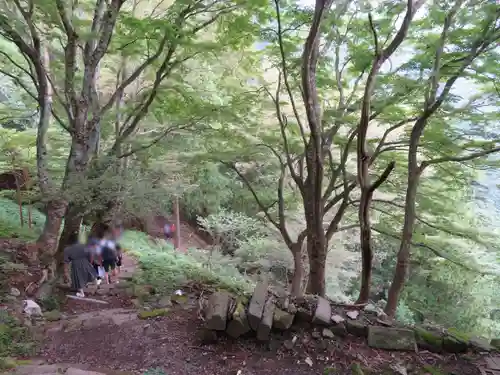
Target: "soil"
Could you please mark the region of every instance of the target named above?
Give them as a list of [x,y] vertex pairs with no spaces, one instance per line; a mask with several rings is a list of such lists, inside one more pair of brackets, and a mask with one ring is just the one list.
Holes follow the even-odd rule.
[[[275,375],[352,374],[351,365],[358,364],[365,370],[365,374],[409,374],[420,375],[436,373],[431,370],[425,370],[424,365],[442,369],[442,374],[481,375],[480,371],[474,363],[477,358],[451,355],[439,355],[424,351],[417,353],[400,353],[378,350],[367,347],[365,340],[350,336],[331,340],[322,339],[319,333],[297,327],[294,331],[273,335],[268,342],[258,343],[253,337],[233,340],[222,334],[215,338],[205,333],[198,311],[197,291],[183,304],[174,304],[165,316],[144,320],[139,318],[130,298],[121,296],[92,296],[92,298],[105,300],[109,304],[103,305],[92,302],[67,299],[61,307],[65,317],[63,321],[50,323],[46,326],[44,339],[38,356],[44,364],[69,364],[94,371],[80,373],[90,375],[116,374],[127,375],[135,374],[162,375]],[[137,263],[125,254],[122,276],[127,277],[134,273]],[[194,233],[191,237],[183,238],[186,244],[189,238],[195,238],[196,232],[186,230],[182,233]],[[29,370],[31,375],[44,372]],[[154,369],[165,371],[154,373]]]
[[[475,366],[464,360],[422,352],[418,354],[397,354],[369,349],[362,341],[351,338],[340,341],[331,341],[323,350],[317,347],[319,341],[308,340],[305,335],[301,337],[302,342],[289,351],[281,344],[285,337],[274,337],[269,343],[259,344],[252,339],[234,341],[222,336],[215,344],[201,345],[200,338],[202,324],[198,319],[195,311],[178,308],[167,316],[148,321],[137,320],[120,327],[111,326],[97,329],[90,329],[78,332],[58,333],[47,338],[41,357],[49,363],[91,363],[97,366],[140,374],[152,369],[164,369],[170,375],[206,374],[235,375],[261,375],[272,374],[301,375],[324,374],[326,369],[334,374],[351,374],[350,366],[353,362],[377,371],[399,363],[406,368],[420,368],[426,364],[443,368],[446,374],[479,375],[480,373]],[[313,363],[310,367],[304,360],[309,356]]]

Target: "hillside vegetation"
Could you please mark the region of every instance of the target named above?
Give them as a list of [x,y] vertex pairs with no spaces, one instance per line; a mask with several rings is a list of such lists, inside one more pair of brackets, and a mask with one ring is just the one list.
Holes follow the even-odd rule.
[[305,293],[327,295],[340,302],[374,306],[382,319],[445,326],[492,337],[500,335],[500,325],[493,310],[500,306],[498,204],[490,199],[500,152],[499,71],[500,12],[497,3],[485,0],[434,2],[417,1],[343,2],[319,0],[314,3],[290,1],[175,0],[154,2],[113,0],[106,2],[48,0],[44,2],[3,0],[0,6],[0,173],[27,167],[34,183],[32,190],[19,192],[27,219],[27,206],[32,205],[33,227],[20,226],[16,190],[3,190],[0,202],[0,237],[15,238],[36,243],[35,257],[51,260],[55,266],[72,233],[84,234],[93,223],[138,223],[157,216],[170,216],[177,200],[184,220],[204,231],[212,245],[180,254],[162,241],[154,242],[140,232],[128,232],[122,242],[142,263],[144,282],[168,291],[185,282],[205,283],[240,293],[249,290],[260,277],[270,276],[274,287],[298,297]]

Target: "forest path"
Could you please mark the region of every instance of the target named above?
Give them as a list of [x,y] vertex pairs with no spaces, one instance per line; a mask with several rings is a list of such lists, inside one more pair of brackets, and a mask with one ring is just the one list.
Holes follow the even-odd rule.
[[[482,372],[473,364],[455,357],[445,358],[427,352],[415,353],[395,353],[373,350],[367,347],[363,340],[348,338],[341,340],[318,340],[303,332],[274,335],[269,342],[259,343],[252,339],[231,340],[224,336],[217,339],[205,333],[198,315],[198,293],[186,294],[187,298],[178,299],[174,297],[159,301],[163,307],[152,311],[164,313],[146,318],[134,299],[141,290],[131,293],[130,278],[137,270],[137,262],[125,253],[119,283],[107,286],[103,285],[93,291],[88,291],[89,297],[107,304],[70,299],[61,309],[62,319],[46,324],[41,350],[38,358],[30,363],[18,367],[9,373],[20,375],[200,375],[309,375],[331,374],[344,375],[352,374],[351,365],[357,362],[374,369],[395,361],[420,369],[423,363],[443,365],[446,370],[445,374],[476,375],[486,374]],[[291,341],[292,336],[298,336],[297,344],[291,350],[283,345],[284,340]],[[407,374],[424,375],[430,372],[418,370]],[[386,372],[370,372],[370,374],[389,374]],[[496,375],[493,371],[487,375]]]

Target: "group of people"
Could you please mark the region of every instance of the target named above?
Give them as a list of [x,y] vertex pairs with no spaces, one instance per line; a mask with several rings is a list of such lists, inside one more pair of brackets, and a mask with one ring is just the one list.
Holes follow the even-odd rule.
[[106,225],[100,225],[92,236],[90,236],[85,245],[78,242],[78,235],[73,235],[64,251],[65,274],[65,280],[67,283],[71,282],[71,288],[75,291],[78,297],[85,297],[84,289],[89,283],[96,282],[98,286],[103,281],[108,284],[114,281],[118,283],[117,277],[120,272],[120,268],[122,264],[122,250],[118,242],[122,232],[122,228],[118,226],[111,227]]

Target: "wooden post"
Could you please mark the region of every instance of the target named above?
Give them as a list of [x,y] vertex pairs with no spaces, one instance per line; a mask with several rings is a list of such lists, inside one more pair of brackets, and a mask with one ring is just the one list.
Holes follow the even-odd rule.
[[174,245],[175,249],[180,249],[181,243],[181,237],[180,220],[179,203],[179,199],[176,195],[174,202],[174,207],[175,227],[175,232]]
[[18,203],[19,209],[19,213],[20,223],[21,227],[24,227],[23,206],[22,206],[21,185],[20,181],[21,177],[18,172],[20,172],[18,170],[14,170],[15,181],[16,187],[16,195]]

